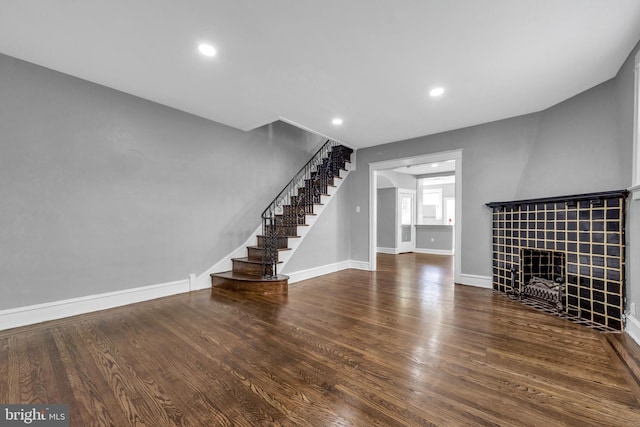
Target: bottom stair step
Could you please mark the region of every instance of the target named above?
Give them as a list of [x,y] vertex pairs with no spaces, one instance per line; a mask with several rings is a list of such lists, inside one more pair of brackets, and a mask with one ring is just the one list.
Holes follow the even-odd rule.
[[[246,257],[242,258],[232,258],[232,271],[243,276],[252,277],[250,276],[261,278],[263,273],[263,268],[262,261],[259,259],[256,260]],[[271,265],[267,263],[266,268],[266,273],[271,274],[273,270]],[[281,261],[277,262],[281,264]]]
[[286,294],[288,291],[288,281],[289,277],[285,275],[278,275],[274,278],[264,278],[253,275],[239,273],[231,271],[211,274],[212,283],[212,287],[240,292],[259,294]]

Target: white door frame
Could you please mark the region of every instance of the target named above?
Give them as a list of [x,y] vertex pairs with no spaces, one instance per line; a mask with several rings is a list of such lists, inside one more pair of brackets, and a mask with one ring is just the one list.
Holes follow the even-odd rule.
[[461,283],[461,247],[462,225],[461,219],[462,197],[462,149],[454,150],[412,157],[369,163],[369,269],[374,272],[377,268],[376,261],[377,223],[377,171],[404,166],[438,162],[452,159],[456,160],[455,181],[456,202],[455,211],[455,239],[454,262],[454,282]]
[[[396,228],[397,252],[400,253],[414,252],[415,250],[416,235],[415,231],[416,215],[416,190],[397,188],[396,207],[397,214],[396,215]],[[402,240],[402,234],[401,227],[402,229],[401,206],[401,194],[409,194],[412,198],[412,208],[411,216],[412,214],[411,227],[411,237],[409,242],[403,245]]]

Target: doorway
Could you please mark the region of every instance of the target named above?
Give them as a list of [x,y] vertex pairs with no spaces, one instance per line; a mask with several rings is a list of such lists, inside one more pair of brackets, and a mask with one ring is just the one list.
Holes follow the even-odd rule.
[[461,212],[462,188],[462,149],[455,150],[413,157],[396,159],[371,163],[369,165],[369,269],[374,272],[377,267],[377,263],[376,259],[377,253],[376,247],[377,237],[377,195],[378,173],[390,169],[409,166],[453,160],[456,164],[455,173],[455,202],[450,204],[455,212],[451,222],[455,224],[454,243],[454,254],[453,258],[454,266],[454,280],[460,283],[461,273],[461,237],[462,233]]

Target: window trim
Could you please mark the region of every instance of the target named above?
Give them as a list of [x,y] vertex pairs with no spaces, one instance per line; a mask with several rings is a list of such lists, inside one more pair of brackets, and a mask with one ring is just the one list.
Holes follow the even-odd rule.
[[[421,186],[421,191],[422,197],[421,204],[422,202],[421,210],[422,210],[420,218],[418,218],[417,224],[422,225],[441,225],[443,218],[443,188],[436,186]],[[436,206],[436,216],[432,218],[429,217],[429,221],[425,223],[424,208],[425,204],[424,201],[424,197],[425,193],[430,193],[438,195],[439,202]],[[438,209],[440,213],[440,217],[438,217]]]

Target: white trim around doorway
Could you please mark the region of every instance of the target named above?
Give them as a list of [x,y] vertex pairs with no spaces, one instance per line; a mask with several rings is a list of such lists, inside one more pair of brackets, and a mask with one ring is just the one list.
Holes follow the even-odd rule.
[[456,227],[454,257],[454,282],[461,283],[462,276],[461,271],[461,247],[462,225],[461,219],[462,195],[462,149],[454,150],[411,157],[375,162],[369,164],[369,190],[370,194],[369,201],[369,268],[372,272],[376,270],[377,236],[377,172],[382,170],[391,169],[403,166],[415,165],[427,163],[441,162],[447,160],[456,160],[455,179],[456,202],[455,211],[455,221]]

